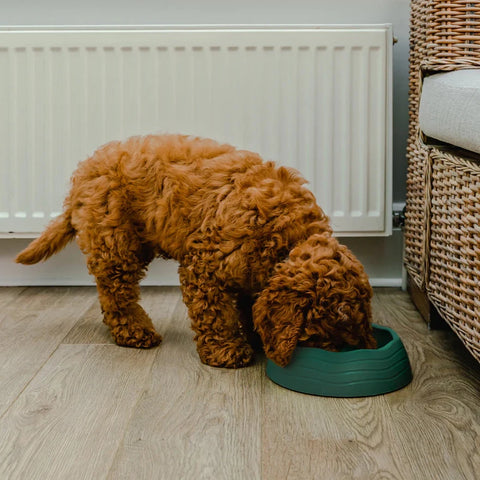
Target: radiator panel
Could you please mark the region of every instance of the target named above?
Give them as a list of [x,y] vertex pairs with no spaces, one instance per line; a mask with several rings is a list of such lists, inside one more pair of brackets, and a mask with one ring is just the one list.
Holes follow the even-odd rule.
[[0,151],[0,232],[38,232],[60,211],[70,175],[78,163],[107,141],[148,133],[183,133],[209,137],[260,153],[265,158],[299,169],[306,178],[319,203],[331,218],[336,233],[340,235],[385,235],[390,233],[391,189],[391,31],[387,25],[361,28],[229,28],[73,30],[48,30],[0,31],[0,105],[0,140],[3,147]]

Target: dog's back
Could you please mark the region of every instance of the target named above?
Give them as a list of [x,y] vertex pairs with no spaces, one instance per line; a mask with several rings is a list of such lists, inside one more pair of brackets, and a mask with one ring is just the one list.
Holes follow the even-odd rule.
[[[259,249],[258,243],[268,243],[274,238],[282,239],[286,248],[307,232],[297,232],[313,221],[326,219],[316,204],[313,195],[304,186],[305,180],[294,170],[278,167],[272,162],[264,162],[259,155],[220,144],[212,140],[180,135],[152,135],[141,137],[133,137],[124,142],[111,142],[101,147],[88,159],[80,163],[72,177],[70,194],[66,197],[62,224],[69,227],[69,240],[75,235],[81,249],[88,254],[93,242],[105,229],[114,228],[123,230],[126,235],[136,235],[142,243],[151,245],[158,254],[179,260],[199,242],[215,244],[215,249],[226,254],[247,243],[257,242],[249,248]],[[48,248],[41,236],[36,242],[35,254],[30,263],[46,258],[64,246],[65,242],[57,241],[58,248]],[[28,249],[19,255],[19,262],[27,256]],[[49,227],[51,237],[56,226]]]
[[66,202],[72,207],[72,225],[76,231],[95,231],[99,226],[120,225],[132,229],[148,243],[156,245],[167,256],[179,259],[187,246],[189,235],[202,228],[207,230],[213,221],[219,221],[217,207],[232,191],[239,176],[263,163],[259,156],[250,152],[240,151],[229,145],[221,145],[212,140],[176,135],[143,136],[134,137],[124,142],[112,142],[100,148],[88,159],[81,163],[72,178],[72,187]]

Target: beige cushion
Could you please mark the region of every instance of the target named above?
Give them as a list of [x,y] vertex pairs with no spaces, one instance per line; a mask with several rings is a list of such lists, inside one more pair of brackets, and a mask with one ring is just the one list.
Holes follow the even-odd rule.
[[425,78],[422,89],[419,113],[420,128],[426,135],[450,144],[472,151],[480,153],[480,69],[472,69],[436,74]]

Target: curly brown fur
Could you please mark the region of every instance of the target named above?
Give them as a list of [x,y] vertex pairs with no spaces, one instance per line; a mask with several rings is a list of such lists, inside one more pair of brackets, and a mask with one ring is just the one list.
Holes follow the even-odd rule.
[[328,348],[338,348],[345,343],[370,347],[374,346],[370,323],[371,290],[362,267],[349,251],[334,240],[327,218],[297,172],[262,160],[258,155],[209,140],[177,135],[133,137],[125,142],[112,142],[98,149],[92,157],[81,163],[73,176],[63,215],[51,223],[43,234],[18,255],[19,263],[35,263],[52,255],[74,237],[85,254],[90,273],[95,276],[105,322],[119,345],[148,348],[161,342],[148,316],[139,304],[139,283],[152,259],[158,256],[177,259],[184,300],[188,308],[201,361],[213,366],[240,367],[252,362],[254,338],[252,323],[263,341],[266,355],[282,365],[287,364],[297,342]]
[[255,325],[262,339],[267,356],[284,367],[290,360],[297,343],[302,346],[312,346],[335,351],[347,344],[364,348],[373,348],[377,345],[371,333],[371,310],[370,303],[372,292],[368,279],[360,263],[346,247],[341,245],[328,233],[313,235],[292,250],[288,260],[277,265],[268,285],[260,294],[254,306]]

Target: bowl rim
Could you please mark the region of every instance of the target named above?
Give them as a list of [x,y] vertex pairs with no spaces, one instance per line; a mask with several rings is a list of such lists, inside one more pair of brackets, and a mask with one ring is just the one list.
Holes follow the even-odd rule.
[[335,361],[353,359],[350,357],[384,355],[398,344],[401,340],[397,333],[392,328],[372,323],[374,329],[388,332],[392,336],[391,340],[381,347],[374,349],[360,348],[347,351],[331,351],[316,347],[307,347],[297,346],[294,351],[290,364],[294,361],[296,357],[302,357],[304,356],[321,358],[325,360],[328,358],[329,361],[334,360]]

